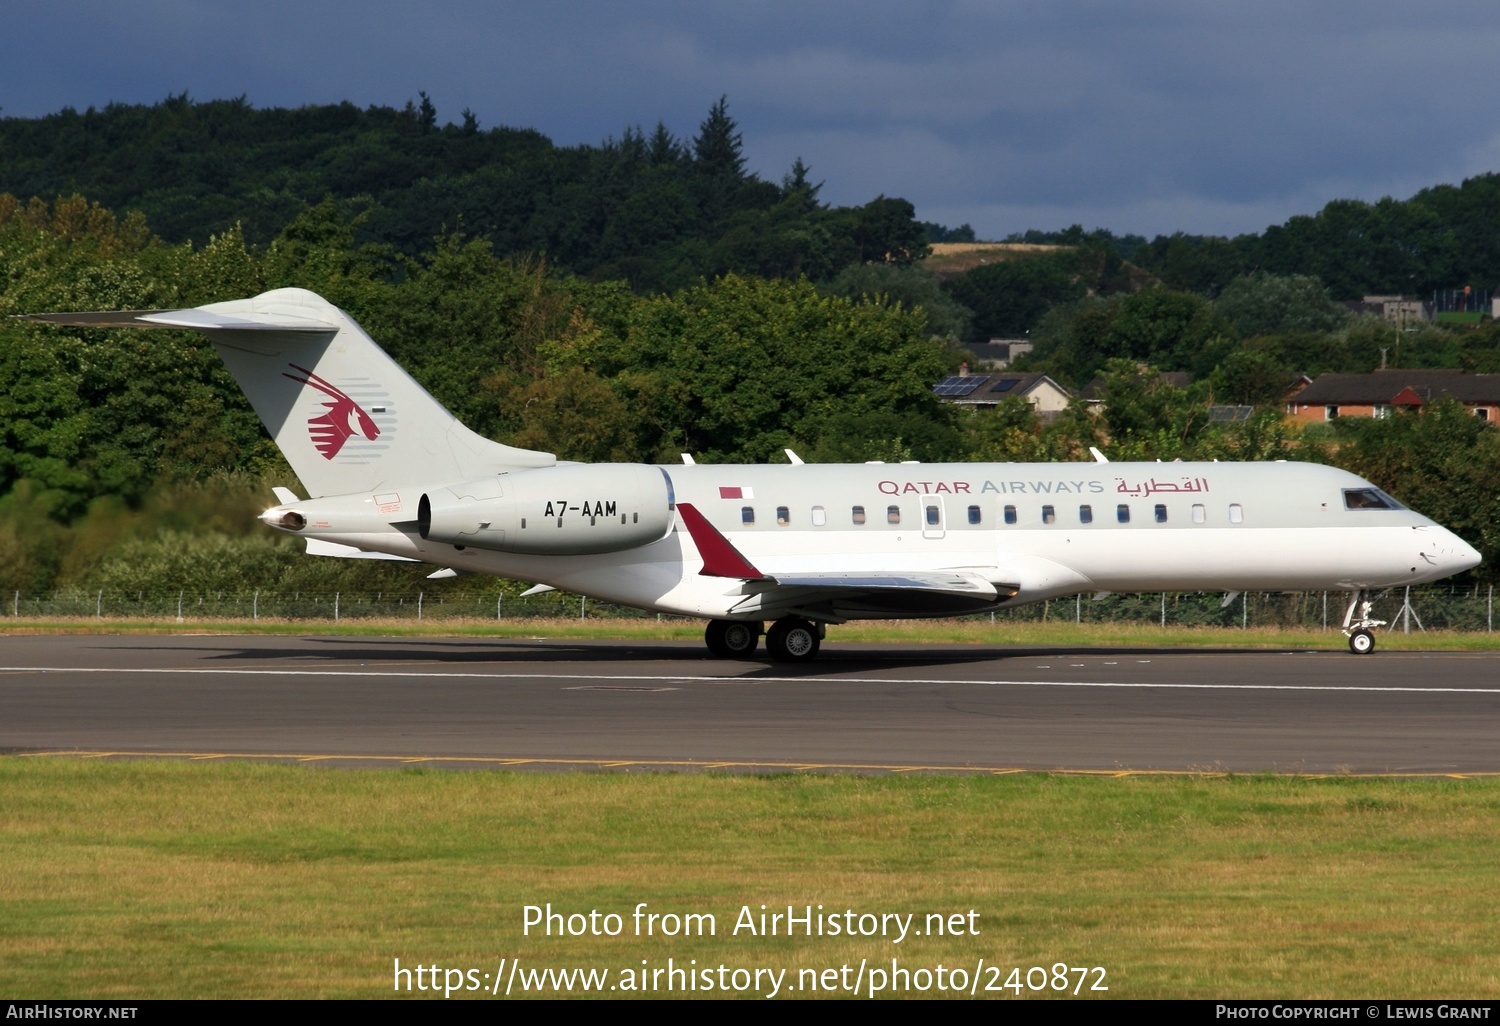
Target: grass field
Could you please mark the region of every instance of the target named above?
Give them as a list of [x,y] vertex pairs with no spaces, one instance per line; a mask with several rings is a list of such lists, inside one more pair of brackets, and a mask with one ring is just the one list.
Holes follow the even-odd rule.
[[[1084,994],[1093,997],[1500,997],[1500,942],[1492,898],[1500,884],[1500,781],[1251,777],[842,777],[328,770],[303,766],[155,761],[114,761],[0,757],[0,992],[9,997],[381,997],[393,994],[395,964],[476,971],[445,980],[484,985],[510,968],[600,968],[609,986],[668,965],[782,971],[782,996],[815,978],[800,971],[900,965],[933,988],[938,963],[983,987],[1003,984],[1015,966],[1022,999],[1056,994],[1025,989],[1028,968],[1089,967]],[[742,907],[758,917],[761,906],[861,913],[960,916],[962,935],[892,938],[733,934]],[[525,905],[620,914],[619,937],[524,935]],[[713,936],[636,937],[630,915],[640,901],[653,912],[713,914]]]

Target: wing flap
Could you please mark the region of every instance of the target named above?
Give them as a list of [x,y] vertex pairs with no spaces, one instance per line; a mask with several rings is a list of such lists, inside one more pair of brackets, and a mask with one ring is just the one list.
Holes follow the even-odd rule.
[[783,573],[771,572],[768,578],[778,586],[787,587],[849,589],[856,591],[877,590],[903,590],[993,599],[1001,596],[997,586],[976,572],[951,570],[926,572],[841,572]]

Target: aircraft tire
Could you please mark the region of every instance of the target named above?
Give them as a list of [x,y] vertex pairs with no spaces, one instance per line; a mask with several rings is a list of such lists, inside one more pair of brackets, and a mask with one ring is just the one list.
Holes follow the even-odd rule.
[[721,620],[710,620],[705,629],[705,642],[711,654],[719,658],[743,659],[752,656],[758,644],[760,633],[760,624],[752,622]]
[[1371,653],[1375,647],[1375,640],[1373,635],[1370,631],[1361,629],[1353,632],[1349,638],[1349,646],[1352,653],[1358,655],[1365,655]]
[[818,630],[811,622],[795,617],[787,617],[775,622],[767,633],[766,638],[767,649],[775,661],[790,663],[810,662],[817,656],[821,641]]

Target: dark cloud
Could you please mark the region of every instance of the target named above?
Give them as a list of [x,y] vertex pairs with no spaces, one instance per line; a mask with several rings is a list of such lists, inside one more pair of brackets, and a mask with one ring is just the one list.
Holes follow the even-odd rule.
[[35,116],[61,108],[156,100],[185,91],[200,99],[243,95],[260,107],[338,101],[399,106],[425,89],[446,121],[470,107],[483,123],[533,126],[563,144],[597,142],[635,123],[691,136],[711,103],[724,93],[743,131],[751,167],[776,180],[800,154],[834,203],[860,203],[879,193],[908,197],[924,218],[973,225],[985,236],[1078,223],[1140,233],[1253,231],[1344,196],[1374,199],[1489,170],[1500,160],[1500,135],[1489,114],[1493,56],[1500,44],[1500,11],[1484,0],[1318,4],[1280,0],[1230,5],[1186,0],[998,2],[708,2],[448,3],[137,0],[103,5],[83,0],[11,0],[0,45],[0,107],[6,115]]

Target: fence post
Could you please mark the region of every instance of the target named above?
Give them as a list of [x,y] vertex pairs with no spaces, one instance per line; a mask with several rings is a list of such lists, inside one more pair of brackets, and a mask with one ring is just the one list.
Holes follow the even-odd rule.
[[14,592],[13,601],[13,617],[18,618],[19,616],[19,590]]
[[420,592],[419,593],[417,608],[418,614],[417,618],[421,622],[423,611],[423,603],[424,593]]
[[1248,629],[1248,598],[1249,592],[1247,591],[1242,594],[1242,630]]
[[334,607],[334,618],[335,622],[339,622],[340,602],[340,597],[341,593],[336,591]]
[[102,589],[98,591],[96,598],[96,618],[102,618]]
[[1490,584],[1488,588],[1487,619],[1487,632],[1493,633],[1493,584]]
[[258,620],[258,589],[254,591],[252,603],[252,620]]
[[496,617],[497,621],[501,619],[503,592],[497,595],[496,608]]
[[1166,592],[1161,593],[1161,628],[1165,630],[1166,622]]
[[176,621],[179,622],[183,622],[182,606],[184,591],[180,590],[178,599]]
[[580,598],[580,619],[584,619],[586,615],[586,597],[581,595]]
[[1081,624],[1081,593],[1075,596],[1075,623]]

